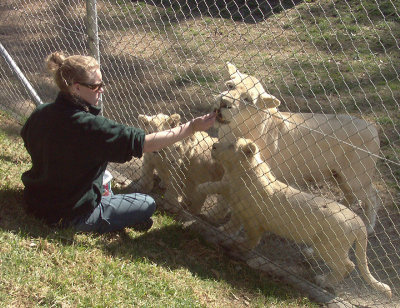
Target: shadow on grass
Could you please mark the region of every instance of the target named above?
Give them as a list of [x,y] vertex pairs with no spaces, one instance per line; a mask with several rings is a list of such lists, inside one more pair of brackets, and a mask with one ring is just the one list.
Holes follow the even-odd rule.
[[[278,299],[287,300],[294,293],[291,288],[279,285],[270,278],[266,277],[261,273],[251,269],[247,265],[228,258],[219,247],[211,246],[204,242],[198,234],[184,229],[178,224],[173,224],[158,229],[154,227],[150,231],[141,234],[134,232],[129,229],[119,232],[100,235],[90,235],[96,242],[96,246],[111,256],[119,259],[134,260],[141,260],[146,259],[153,263],[171,270],[186,268],[194,275],[204,280],[224,281],[237,289],[250,291],[256,293],[260,292],[265,296],[272,295]],[[26,213],[22,200],[23,193],[22,189],[2,189],[0,193],[0,229],[6,232],[12,232],[24,238],[31,238],[44,239],[64,245],[73,245],[84,246],[85,242],[80,240],[78,244],[76,243],[75,234],[72,230],[68,229],[63,230],[51,228]]]
[[0,191],[0,229],[4,231],[19,234],[23,237],[44,238],[50,239],[65,244],[69,244],[73,243],[74,233],[67,230],[62,230],[49,227],[46,224],[30,215],[26,212],[23,200],[23,192],[22,188],[18,189],[14,189],[2,188]]
[[153,229],[137,237],[133,237],[128,233],[121,233],[120,239],[108,243],[104,243],[103,249],[113,256],[130,260],[135,259],[146,259],[153,263],[171,270],[187,269],[191,272],[193,276],[198,277],[205,281],[210,280],[223,281],[238,289],[256,292],[260,291],[265,296],[273,295],[273,296],[283,300],[287,299],[293,291],[287,292],[290,288],[283,287],[275,282],[264,274],[250,268],[245,264],[239,261],[234,260],[228,257],[221,248],[207,243],[197,234],[189,230],[184,229],[178,224],[165,227],[158,229]]
[[[18,137],[19,139],[20,135],[20,132],[22,128],[22,124],[17,122],[11,115],[4,111],[0,110],[0,118],[1,116],[0,127],[1,133],[3,133],[9,137],[13,138]],[[0,101],[1,99],[1,93],[0,95]]]
[[[163,8],[168,8],[175,12],[174,17],[180,20],[176,13],[179,12],[182,14],[181,18],[183,19],[192,18],[199,15],[220,18],[231,19],[237,21],[248,23],[255,23],[263,21],[273,14],[276,14],[282,11],[293,7],[303,0],[254,0],[250,1],[236,0],[221,1],[217,0],[184,1],[180,0],[171,2],[172,1],[158,0],[145,0],[144,2],[152,5],[159,6]],[[139,2],[134,0],[131,2]]]

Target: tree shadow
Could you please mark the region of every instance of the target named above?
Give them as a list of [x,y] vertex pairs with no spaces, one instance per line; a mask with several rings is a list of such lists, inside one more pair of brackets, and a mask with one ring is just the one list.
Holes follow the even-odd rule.
[[[122,55],[112,55],[112,53],[102,53],[101,65],[104,72],[105,81],[111,86],[104,95],[105,109],[105,115],[123,123],[136,126],[135,118],[138,113],[154,114],[167,111],[181,114],[190,118],[211,110],[210,99],[212,95],[209,90],[198,91],[193,95],[193,86],[199,87],[203,81],[208,86],[216,81],[215,76],[219,77],[220,72],[203,70],[195,71],[189,67],[176,72],[162,68],[163,59],[147,60],[136,57],[128,57]],[[4,45],[30,81],[44,102],[54,101],[57,91],[44,67],[45,57],[52,51],[64,50],[69,54],[84,54],[88,52],[87,37],[84,32],[85,26],[81,16],[64,13],[73,10],[78,3],[72,4],[65,0],[60,0],[57,5],[44,8],[40,11],[28,16],[21,10],[21,14],[27,18],[28,24],[32,20],[41,21],[33,27],[20,27],[16,24],[12,23],[0,27],[4,33]],[[226,18],[253,23],[264,19],[272,14],[295,5],[301,1],[278,0],[234,1],[215,1],[207,0],[186,2],[186,1],[145,0],[145,3],[175,12],[171,16],[184,19],[201,15],[219,18]],[[190,57],[198,59],[202,56],[195,48],[181,46],[172,52],[179,52],[176,56],[185,58]],[[29,37],[29,39],[14,40],[8,33],[15,33],[22,38]],[[112,30],[118,23],[103,24],[107,30]],[[45,20],[46,16],[57,16],[57,20]],[[42,35],[49,32],[48,25],[52,26],[51,35]],[[18,85],[25,97],[29,97],[22,87]],[[0,10],[8,18],[6,7]],[[176,22],[172,19],[167,19],[170,26]],[[9,79],[13,81],[15,76],[10,73]],[[101,42],[99,48],[105,48]],[[128,22],[127,27],[134,26]],[[35,35],[29,35],[32,30]]]
[[50,227],[43,222],[28,214],[23,199],[23,192],[22,188],[18,189],[2,188],[0,191],[0,229],[4,231],[14,233],[26,238],[39,238],[48,239],[65,244],[69,244],[73,243],[74,233],[67,230],[63,230]]
[[182,116],[183,120],[188,120],[195,116],[211,111],[211,106],[210,97],[213,98],[212,94],[201,91],[197,91],[195,96],[186,91],[189,87],[198,85],[196,78],[204,78],[203,75],[189,79],[193,75],[191,70],[183,70],[178,73],[173,73],[143,59],[134,56],[129,57],[104,55],[102,59],[102,67],[103,77],[108,87],[104,94],[103,99],[104,115],[120,122],[130,125],[138,125],[136,118],[138,114],[178,113]]
[[[204,0],[194,1],[180,0],[176,1],[164,0],[144,0],[145,3],[166,8],[172,8],[176,13],[180,13],[180,15],[176,15],[178,20],[183,19],[192,18],[196,16],[208,16],[216,18],[233,19],[231,20],[254,24],[265,20],[272,15],[293,7],[303,1],[301,0],[254,0],[250,1],[240,0],[232,0],[228,1],[220,0]],[[134,0],[131,2],[139,2]]]
[[[22,123],[18,123],[17,125],[14,121],[7,121],[7,118],[5,122],[6,123],[0,123],[0,130],[7,135],[12,138],[16,138],[20,137],[20,132],[22,128]],[[2,121],[4,120],[3,118]]]

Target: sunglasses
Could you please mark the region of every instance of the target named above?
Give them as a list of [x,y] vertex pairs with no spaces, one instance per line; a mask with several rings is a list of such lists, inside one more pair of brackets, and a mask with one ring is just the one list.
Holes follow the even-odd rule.
[[98,91],[105,86],[104,82],[102,80],[102,82],[95,84],[90,84],[79,82],[79,84],[84,86],[94,91]]

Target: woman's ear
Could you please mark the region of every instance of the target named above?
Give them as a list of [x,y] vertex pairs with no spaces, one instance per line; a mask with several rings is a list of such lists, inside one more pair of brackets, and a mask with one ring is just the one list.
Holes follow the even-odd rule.
[[80,92],[80,84],[78,83],[73,83],[73,84],[69,86],[70,93],[73,94],[78,95]]

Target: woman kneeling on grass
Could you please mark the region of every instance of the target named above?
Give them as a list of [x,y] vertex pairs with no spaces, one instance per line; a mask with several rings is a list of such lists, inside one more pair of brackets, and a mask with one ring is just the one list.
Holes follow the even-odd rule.
[[32,159],[32,168],[21,176],[25,186],[24,197],[29,212],[49,224],[64,227],[72,227],[78,231],[103,233],[120,230],[128,226],[140,231],[147,231],[152,225],[151,217],[155,210],[155,201],[150,196],[138,193],[103,196],[103,188],[102,181],[108,162],[126,163],[133,157],[140,158],[144,152],[157,151],[187,137],[197,131],[206,130],[213,126],[216,114],[207,114],[172,129],[146,135],[143,130],[120,124],[99,115],[100,109],[97,105],[104,87],[98,62],[92,57],[77,55],[66,57],[61,53],[56,52],[48,56],[46,63],[49,70],[54,73],[55,81],[60,90],[55,102],[41,105],[31,114],[21,131],[25,146]]

